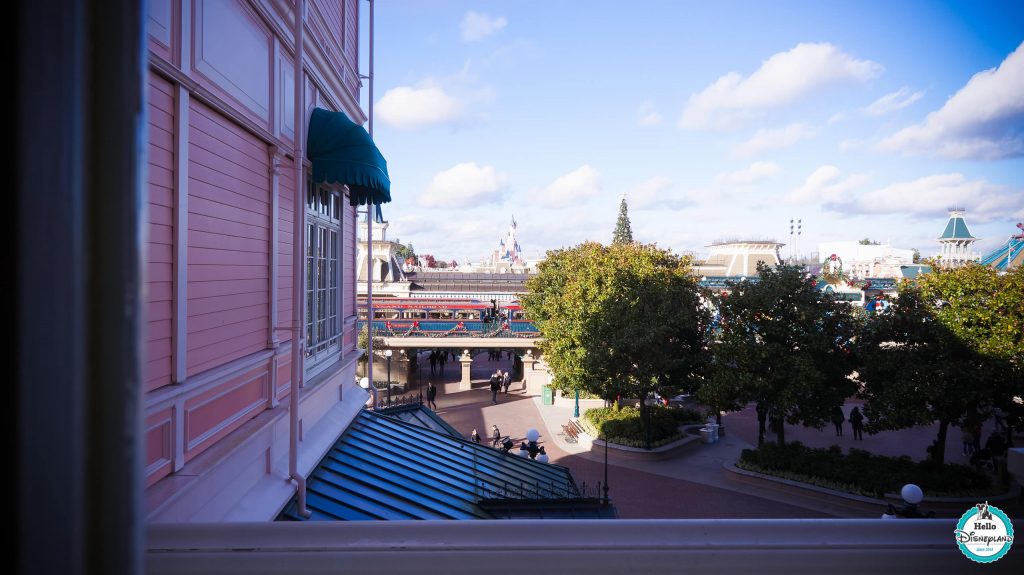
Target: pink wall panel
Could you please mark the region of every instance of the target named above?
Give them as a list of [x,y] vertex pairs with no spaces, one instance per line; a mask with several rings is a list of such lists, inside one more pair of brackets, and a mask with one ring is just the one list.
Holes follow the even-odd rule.
[[282,355],[280,358],[277,370],[276,391],[277,398],[280,399],[288,396],[290,391],[291,371],[291,363],[288,359],[288,355]]
[[[285,158],[280,162],[278,191],[279,195],[278,206],[278,282],[277,286],[278,312],[276,326],[285,326],[290,325],[293,311],[292,298],[293,225],[295,176],[295,164],[291,159]],[[292,337],[289,329],[277,329],[277,336],[280,341],[289,341]]]
[[173,412],[171,407],[152,414],[146,418],[146,429],[144,441],[146,446],[145,465],[146,476],[145,483],[147,487],[171,472],[173,452]]
[[244,0],[194,0],[193,14],[194,30],[192,53],[197,78],[206,86],[240,104],[237,108],[270,129],[271,117],[271,81],[273,37],[261,20]]
[[190,108],[189,155],[189,257],[187,372],[191,375],[266,348],[269,317],[270,184],[268,148],[262,141],[193,98]]
[[172,47],[174,46],[177,29],[175,22],[177,0],[150,0],[148,7],[148,21],[146,25],[149,41],[149,50],[168,61],[172,61]]
[[148,175],[147,200],[149,204],[148,238],[145,267],[147,323],[144,327],[145,354],[144,391],[150,391],[171,383],[172,341],[171,310],[173,303],[173,246],[174,126],[173,115],[175,108],[174,88],[171,82],[151,72],[147,89],[149,118],[148,143]]
[[[345,52],[344,56],[353,70],[358,70],[358,32],[357,28],[359,20],[358,9],[359,11],[359,4],[358,0],[343,0],[345,4],[346,15],[345,20],[345,32],[344,36]],[[357,101],[359,92],[358,79],[355,74],[345,77],[347,86],[354,96],[355,94]]]
[[267,371],[259,371],[224,383],[202,395],[187,401],[185,405],[185,460],[190,459],[207,447],[261,411],[267,399]]

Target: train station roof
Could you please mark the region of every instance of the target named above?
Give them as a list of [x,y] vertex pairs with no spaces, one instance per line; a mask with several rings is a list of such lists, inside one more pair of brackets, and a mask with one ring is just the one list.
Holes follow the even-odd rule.
[[362,410],[314,470],[307,482],[307,505],[312,514],[309,519],[299,516],[295,499],[279,515],[278,520],[289,521],[411,520],[525,518],[596,518],[614,516],[614,508],[600,505],[598,499],[584,497],[567,468],[511,454],[377,412]]

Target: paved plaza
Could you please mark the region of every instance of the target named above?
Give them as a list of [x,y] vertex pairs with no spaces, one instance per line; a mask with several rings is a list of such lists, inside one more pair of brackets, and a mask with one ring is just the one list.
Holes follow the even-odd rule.
[[[709,445],[701,444],[682,454],[662,461],[617,461],[614,456],[609,458],[610,495],[621,518],[783,518],[878,517],[884,509],[859,511],[829,504],[827,499],[800,495],[740,481],[722,466],[735,461],[743,449],[753,447],[757,438],[757,422],[754,410],[749,409],[723,417],[726,433],[719,442]],[[485,352],[475,356],[472,371],[472,390],[455,392],[456,387],[439,384],[458,382],[460,375],[459,365],[449,362],[443,374],[438,370],[432,377],[425,363],[423,373],[411,383],[412,392],[431,379],[439,388],[437,413],[468,439],[474,428],[488,443],[492,425],[497,425],[503,436],[509,436],[518,446],[529,428],[536,428],[541,434],[540,440],[552,462],[569,468],[578,484],[593,488],[604,479],[603,450],[567,443],[560,434],[561,426],[571,418],[572,407],[560,405],[543,406],[540,397],[528,395],[521,382],[513,382],[509,394],[499,393],[497,405],[492,404],[487,380],[496,369],[511,370],[512,360],[489,361]],[[886,455],[907,455],[915,459],[924,459],[926,446],[936,437],[937,425],[864,436],[863,440],[855,441],[847,421],[842,437],[837,437],[831,424],[821,431],[800,426],[786,426],[787,441],[798,440],[811,447],[855,447]],[[947,461],[964,463],[968,459],[961,454],[960,429],[951,428],[947,442]],[[850,401],[843,407],[846,414],[859,402]],[[992,430],[985,428],[984,437]]]

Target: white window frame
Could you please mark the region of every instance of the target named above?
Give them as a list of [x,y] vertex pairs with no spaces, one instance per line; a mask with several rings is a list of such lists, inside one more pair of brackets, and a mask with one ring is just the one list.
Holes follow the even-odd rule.
[[318,184],[308,180],[306,190],[303,295],[305,306],[303,333],[305,340],[305,367],[308,372],[328,364],[339,357],[343,335],[342,309],[343,265],[343,235],[344,195],[343,190]]

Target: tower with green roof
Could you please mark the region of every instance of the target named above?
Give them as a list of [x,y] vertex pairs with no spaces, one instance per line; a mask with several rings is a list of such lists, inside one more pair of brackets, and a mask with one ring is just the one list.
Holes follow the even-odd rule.
[[949,220],[942,234],[938,239],[941,245],[940,264],[945,267],[957,267],[978,259],[978,254],[973,253],[972,246],[977,240],[970,232],[964,217],[965,208],[954,207],[949,210]]

